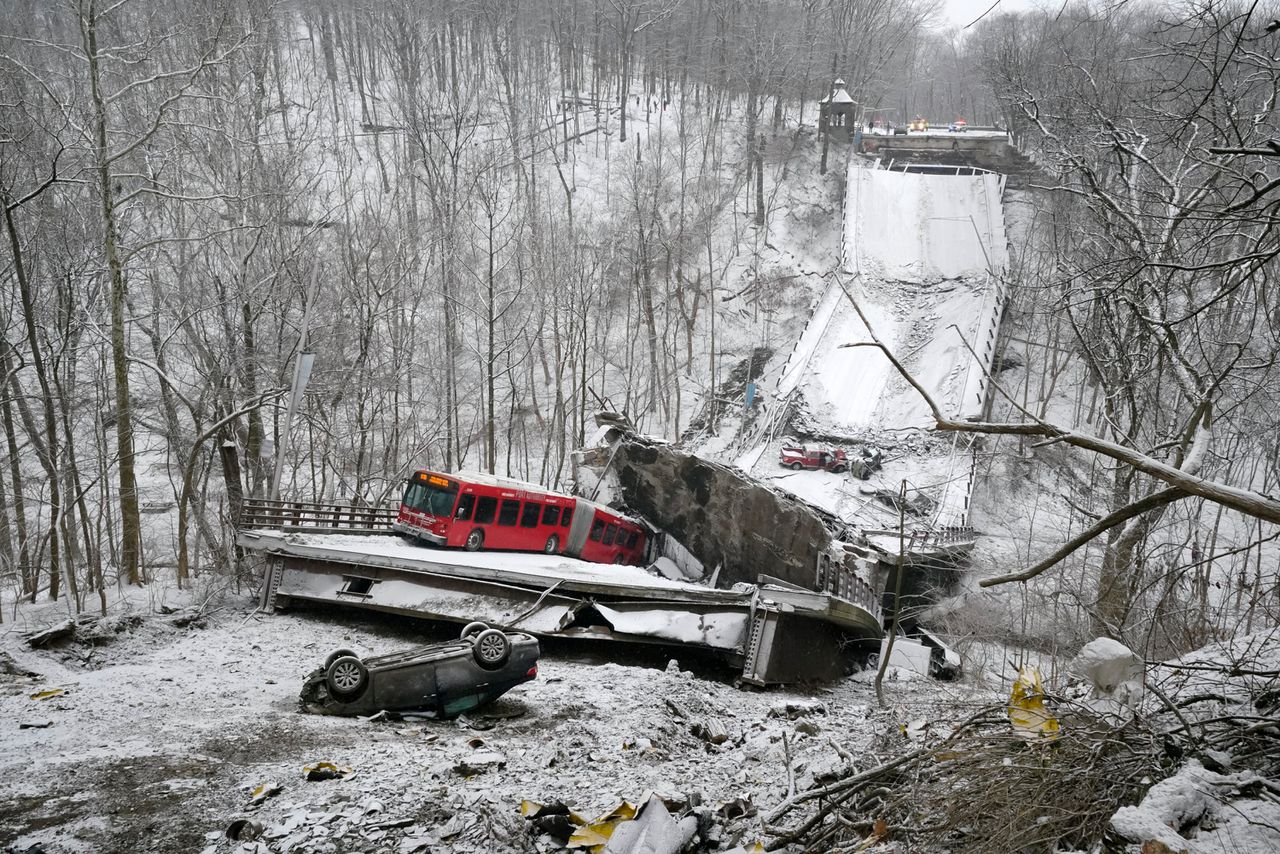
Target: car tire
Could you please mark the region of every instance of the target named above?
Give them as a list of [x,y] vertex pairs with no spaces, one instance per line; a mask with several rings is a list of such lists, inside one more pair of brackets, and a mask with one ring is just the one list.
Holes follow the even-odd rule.
[[338,648],[329,654],[325,660],[324,667],[326,673],[334,662],[339,658],[344,657],[358,657],[357,653],[353,650],[345,648]]
[[832,473],[842,473],[847,471],[847,466],[843,465],[838,465],[832,469]]
[[480,621],[473,621],[465,626],[462,630],[459,638],[465,640],[478,633],[489,629],[488,624]]
[[367,668],[357,657],[349,655],[337,658],[326,668],[326,685],[332,697],[342,702],[351,702],[359,698],[368,687],[369,677]]
[[469,533],[464,544],[464,548],[468,551],[479,551],[483,546],[485,537],[483,530],[476,528]]
[[798,462],[792,462],[789,467],[793,470],[798,471],[802,469],[803,467],[802,463]]
[[510,657],[511,649],[511,641],[502,630],[489,628],[479,633],[472,639],[472,650],[474,659],[481,668],[488,670],[496,670],[502,667]]
[[559,540],[557,535],[554,534],[549,536],[543,550],[547,554],[557,554],[559,550]]

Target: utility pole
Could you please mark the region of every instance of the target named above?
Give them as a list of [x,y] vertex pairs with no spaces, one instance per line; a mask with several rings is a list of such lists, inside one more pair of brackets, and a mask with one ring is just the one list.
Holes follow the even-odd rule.
[[883,647],[879,667],[875,681],[875,687],[878,705],[884,707],[882,684],[893,651],[894,643],[898,629],[901,609],[900,604],[903,573],[907,548],[905,533],[905,515],[907,482],[904,478],[901,483],[899,497],[900,518],[899,523],[899,551],[896,564],[893,604],[893,613],[889,635]]

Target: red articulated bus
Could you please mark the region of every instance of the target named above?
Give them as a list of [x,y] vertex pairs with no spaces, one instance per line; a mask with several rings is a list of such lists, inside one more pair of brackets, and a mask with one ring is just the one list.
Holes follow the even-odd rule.
[[587,500],[549,492],[533,484],[477,473],[443,474],[420,469],[409,478],[393,529],[409,538],[441,546],[460,547],[473,551],[482,549],[522,551],[569,555],[589,562],[644,565],[647,534],[639,524],[610,509]]

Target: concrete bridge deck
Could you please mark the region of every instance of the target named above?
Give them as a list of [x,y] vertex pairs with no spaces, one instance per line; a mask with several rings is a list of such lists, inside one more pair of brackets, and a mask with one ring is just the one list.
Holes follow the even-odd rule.
[[309,533],[247,528],[238,534],[237,544],[263,555],[268,561],[261,603],[268,610],[296,603],[327,603],[460,623],[478,620],[539,635],[693,647],[718,653],[743,669],[743,681],[766,684],[840,676],[839,645],[850,638],[873,641],[882,635],[878,596],[852,573],[830,573],[824,591],[807,590],[765,579],[751,590],[724,590],[658,577],[638,567],[592,564],[556,555],[463,551],[416,546],[386,534]]

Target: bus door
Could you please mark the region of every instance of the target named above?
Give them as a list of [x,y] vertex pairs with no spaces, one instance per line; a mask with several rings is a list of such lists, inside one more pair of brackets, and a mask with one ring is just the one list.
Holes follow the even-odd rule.
[[477,501],[478,497],[473,487],[468,485],[463,488],[448,529],[447,546],[460,547],[464,545],[469,534],[475,525],[473,519],[477,511]]

